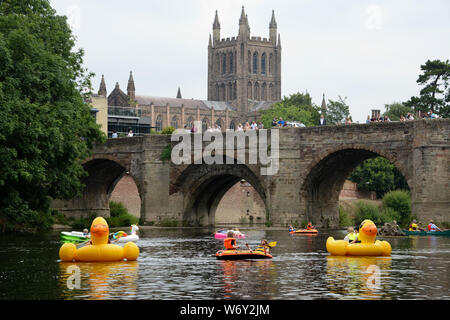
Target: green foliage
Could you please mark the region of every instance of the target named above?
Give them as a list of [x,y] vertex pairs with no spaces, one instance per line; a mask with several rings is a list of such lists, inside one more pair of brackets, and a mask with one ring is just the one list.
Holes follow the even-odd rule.
[[353,170],[350,176],[350,180],[358,184],[358,190],[369,191],[376,191],[377,198],[381,198],[386,192],[397,189],[409,189],[406,180],[396,167],[383,157],[377,157],[375,158],[366,160]]
[[176,130],[173,126],[169,126],[165,128],[161,131],[161,134],[171,134]]
[[111,202],[109,203],[110,209],[110,217],[106,219],[110,227],[126,227],[139,222],[138,218],[130,214],[127,208],[120,202],[109,201]]
[[369,219],[371,220],[377,225],[384,223],[381,219],[379,208],[369,203],[362,201],[358,201],[356,206],[356,210],[354,219],[355,225],[359,226],[364,219]]
[[333,100],[329,99],[328,101],[326,114],[325,118],[327,122],[327,124],[337,124],[342,123],[345,121],[346,117],[350,116],[349,107],[345,101],[346,97],[342,98],[341,96],[338,96],[338,100]]
[[52,219],[50,211],[50,198],[69,199],[81,194],[82,187],[81,178],[87,175],[79,160],[87,158],[94,143],[104,142],[106,138],[90,113],[90,106],[84,103],[85,93],[90,91],[92,75],[82,66],[83,51],[74,49],[75,41],[65,17],[56,15],[55,10],[51,8],[48,1],[40,0],[17,1],[7,0],[0,2],[0,125],[0,162],[3,168],[0,172],[0,224],[2,229],[20,227],[47,228]]
[[450,65],[449,60],[444,61],[436,60],[427,60],[424,65],[421,65],[422,74],[420,74],[416,82],[423,87],[420,91],[419,97],[413,96],[405,103],[408,107],[425,112],[432,110],[442,117],[446,118],[450,118],[450,88],[449,84],[450,72]]
[[352,226],[354,225],[353,218],[352,218],[350,213],[341,206],[339,206],[339,226],[341,227],[345,227]]
[[[168,218],[161,219],[159,223],[160,226],[165,227],[177,227],[179,226],[179,222],[176,218],[172,217],[166,217]],[[190,224],[186,225],[189,226],[190,226]]]
[[161,153],[160,158],[161,161],[169,161],[171,160],[171,156],[172,148],[171,144],[168,144],[163,150]]
[[389,192],[385,194],[382,201],[383,203],[383,208],[393,210],[396,214],[396,220],[400,226],[407,226],[412,219],[411,212],[411,195],[409,191],[401,190],[395,190]]
[[265,128],[271,128],[273,118],[282,118],[286,121],[299,121],[308,126],[312,126],[317,124],[319,120],[319,108],[313,104],[309,93],[297,93],[291,95],[288,97],[284,97],[282,101],[276,103],[269,109],[262,111],[261,116],[261,120],[263,123]]
[[386,110],[383,115],[388,116],[390,120],[395,121],[399,121],[401,116],[406,117],[407,114],[410,113],[414,114],[414,110],[410,107],[398,102],[395,102],[391,104],[385,104],[385,108]]

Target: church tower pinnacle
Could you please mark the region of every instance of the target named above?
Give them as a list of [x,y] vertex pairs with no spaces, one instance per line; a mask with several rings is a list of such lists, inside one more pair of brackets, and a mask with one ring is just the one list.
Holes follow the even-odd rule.
[[127,95],[128,99],[130,102],[134,102],[135,100],[135,86],[133,77],[132,72],[131,70],[128,82],[127,91]]
[[102,96],[107,97],[107,93],[106,86],[104,78],[104,75],[102,75],[102,77],[98,93],[98,95]]

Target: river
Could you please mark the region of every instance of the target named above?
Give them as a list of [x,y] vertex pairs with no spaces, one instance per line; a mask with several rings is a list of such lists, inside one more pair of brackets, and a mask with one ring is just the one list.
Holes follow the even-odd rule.
[[[449,268],[450,260],[450,237],[426,236],[390,237],[380,238],[390,242],[393,250],[391,257],[333,257],[326,252],[325,243],[328,235],[343,239],[344,231],[322,231],[316,236],[293,235],[281,230],[241,230],[247,234],[247,240],[237,240],[243,246],[247,241],[251,248],[256,246],[262,238],[278,243],[272,250],[273,260],[220,261],[215,258],[214,253],[223,246],[223,241],[212,238],[213,229],[171,229],[141,228],[139,241],[140,255],[137,261],[109,263],[63,263],[59,261],[58,252],[60,246],[59,233],[55,231],[40,235],[0,235],[0,300],[57,300],[118,299],[135,300],[139,299],[172,300],[264,300],[268,299],[293,300],[324,299],[374,299],[378,300],[403,299],[450,300]],[[78,282],[74,281],[74,275],[79,271]]]

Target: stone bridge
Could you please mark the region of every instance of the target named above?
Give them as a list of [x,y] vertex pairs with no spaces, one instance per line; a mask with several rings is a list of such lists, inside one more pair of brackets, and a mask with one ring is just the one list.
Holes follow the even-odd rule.
[[[162,160],[161,154],[171,145],[175,146],[178,142],[171,142],[170,135],[148,135],[141,137],[110,139],[103,145],[96,147],[91,158],[86,160],[84,165],[89,175],[84,182],[86,186],[83,196],[69,202],[55,201],[54,208],[76,216],[92,212],[105,216],[109,215],[108,200],[116,184],[124,174],[132,175],[141,197],[141,222],[158,224],[164,221],[175,220],[184,225],[212,225],[218,203],[229,188],[242,179],[248,181],[260,195],[266,207],[266,220],[273,225],[284,225],[295,222],[310,221],[320,227],[337,227],[339,222],[338,197],[345,180],[359,163],[370,158],[381,156],[393,163],[405,177],[412,193],[412,212],[422,221],[432,218],[436,221],[450,221],[449,154],[450,119],[435,119],[404,122],[378,123],[279,129],[279,171],[273,175],[261,175],[261,164],[190,164],[176,165],[169,160]],[[248,155],[249,146],[247,142],[245,149]]]

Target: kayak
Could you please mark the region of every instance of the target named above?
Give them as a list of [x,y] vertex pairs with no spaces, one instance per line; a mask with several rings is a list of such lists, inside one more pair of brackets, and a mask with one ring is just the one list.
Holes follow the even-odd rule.
[[79,243],[85,242],[90,240],[90,238],[89,236],[85,236],[83,232],[73,231],[71,232],[61,232],[60,239],[62,242]]
[[239,250],[219,250],[216,254],[216,258],[219,260],[232,260],[253,259],[271,259],[272,255],[268,253],[264,253],[264,251],[262,250],[252,250],[254,251],[246,250],[241,250],[237,249]]
[[316,229],[299,229],[297,230],[288,232],[291,234],[317,234],[318,232],[318,230]]
[[[217,239],[223,239],[227,238],[227,234],[226,233],[222,233],[216,232],[214,236]],[[237,234],[239,235],[235,235],[235,238],[241,239],[245,239],[245,234]]]
[[417,231],[401,230],[407,235],[416,235],[427,236],[431,235],[436,236],[450,236],[450,230],[440,231]]

